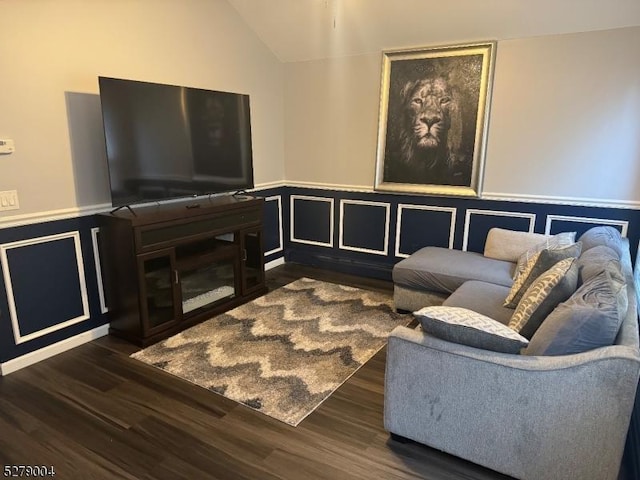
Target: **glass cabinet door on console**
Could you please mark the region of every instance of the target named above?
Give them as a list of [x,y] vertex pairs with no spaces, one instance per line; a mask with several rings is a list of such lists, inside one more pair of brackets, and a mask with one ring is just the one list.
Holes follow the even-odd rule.
[[264,259],[262,245],[262,228],[243,230],[241,233],[241,251],[243,266],[242,270],[243,272],[243,293],[246,294],[257,289],[263,288],[264,282]]
[[237,262],[234,255],[221,259],[186,268],[182,267],[179,272],[181,295],[181,312],[185,315],[202,308],[209,308],[222,301],[230,300],[236,296]]
[[234,240],[234,234],[206,238],[175,247],[181,302],[181,313],[185,316],[204,308],[208,309],[219,303],[233,299],[239,294],[239,271],[238,250]]
[[139,289],[141,293],[141,318],[145,334],[152,334],[163,330],[175,324],[180,317],[179,302],[178,281],[175,265],[175,254],[173,249],[166,249],[147,254],[138,255],[139,271],[141,272]]

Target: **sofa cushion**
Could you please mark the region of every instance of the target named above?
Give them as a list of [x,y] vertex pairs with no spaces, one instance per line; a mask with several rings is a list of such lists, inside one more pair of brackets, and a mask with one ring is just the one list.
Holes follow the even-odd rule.
[[583,250],[586,251],[599,245],[604,245],[609,247],[616,251],[621,258],[625,249],[625,246],[620,233],[618,230],[610,226],[598,226],[587,230],[580,238],[583,244]]
[[579,269],[579,285],[584,283],[604,270],[606,266],[609,262],[616,262],[620,260],[619,254],[611,248],[605,245],[599,245],[589,249],[582,253],[577,262]]
[[415,290],[426,290],[447,293],[452,293],[467,280],[479,280],[509,287],[512,283],[511,274],[514,263],[488,258],[479,253],[456,250],[439,247],[424,247],[396,264],[393,268],[392,273],[394,283]]
[[564,247],[552,249],[545,249],[533,255],[527,263],[521,273],[517,274],[513,284],[504,302],[504,306],[510,308],[516,308],[522,297],[531,284],[543,273],[545,272],[558,262],[566,258],[575,258],[579,256],[581,252],[581,243],[579,242]]
[[578,273],[578,269],[574,258],[567,258],[557,263],[534,281],[527,290],[516,308],[508,326],[530,340],[546,316],[554,310],[557,305],[570,297],[576,291]]
[[524,252],[519,258],[517,262],[514,274],[514,278],[523,271],[524,267],[535,254],[545,249],[554,249],[568,246],[574,243],[575,241],[576,232],[562,232],[546,239],[540,243]]
[[550,235],[528,232],[510,230],[494,227],[489,230],[486,240],[484,250],[484,256],[495,259],[517,263],[519,257],[529,249],[533,248],[547,239]]
[[421,324],[423,331],[445,340],[478,348],[505,353],[517,353],[528,344],[528,340],[501,323],[495,320],[474,311],[457,307],[433,306],[424,308],[414,312]]
[[509,293],[509,288],[504,286],[474,280],[466,282],[461,286],[443,302],[444,306],[458,307],[470,309],[500,322],[504,324],[508,324],[513,313],[513,309],[507,308],[503,306],[505,296]]
[[442,305],[444,300],[448,297],[448,294],[439,292],[409,289],[409,288],[399,285],[394,285],[393,294],[394,307],[399,312],[412,312],[424,307],[429,306]]
[[613,344],[626,313],[628,302],[626,285],[619,262],[609,262],[601,272],[587,281],[565,302],[559,304],[538,329],[524,353],[531,355],[561,355],[579,353],[596,348]]

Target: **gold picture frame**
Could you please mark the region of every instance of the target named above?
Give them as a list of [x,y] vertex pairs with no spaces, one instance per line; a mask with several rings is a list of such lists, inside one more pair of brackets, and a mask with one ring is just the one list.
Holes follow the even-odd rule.
[[375,184],[374,190],[434,195],[480,197],[484,165],[496,41],[468,44],[383,52]]

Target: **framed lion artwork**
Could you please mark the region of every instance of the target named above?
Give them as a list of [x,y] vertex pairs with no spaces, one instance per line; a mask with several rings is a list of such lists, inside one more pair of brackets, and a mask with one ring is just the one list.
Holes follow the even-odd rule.
[[480,197],[482,180],[495,50],[495,41],[475,44],[383,52],[383,58],[375,185],[376,190],[429,194]]

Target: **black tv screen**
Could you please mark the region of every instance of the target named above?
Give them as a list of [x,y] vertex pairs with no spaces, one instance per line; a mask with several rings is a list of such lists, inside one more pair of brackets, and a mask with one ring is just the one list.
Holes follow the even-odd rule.
[[253,188],[252,148],[249,95],[105,77],[98,77],[112,199],[112,205],[117,206],[176,198],[238,191]]

